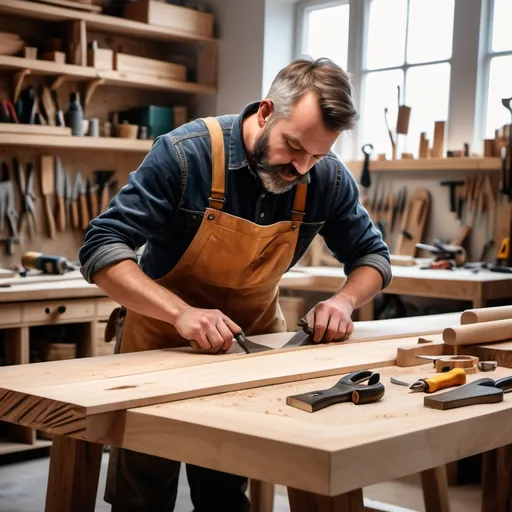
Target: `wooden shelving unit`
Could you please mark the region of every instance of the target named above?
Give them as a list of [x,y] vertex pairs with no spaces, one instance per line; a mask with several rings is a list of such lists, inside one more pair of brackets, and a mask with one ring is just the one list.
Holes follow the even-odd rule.
[[[501,168],[501,159],[498,157],[468,157],[464,158],[417,159],[389,160],[370,160],[370,172],[393,171],[403,171],[407,172],[422,171],[439,171],[443,172],[458,171],[472,171],[476,172],[489,171],[499,171]],[[363,161],[349,161],[344,163],[352,172],[361,172],[363,165]]]
[[[118,134],[116,113],[147,105],[164,106],[173,110],[175,127],[194,116],[190,110],[198,103],[195,96],[216,94],[219,40],[183,30],[157,26],[123,18],[25,0],[0,0],[0,30],[19,32],[29,47],[37,49],[35,53],[26,52],[26,56],[0,56],[1,96],[16,103],[25,87],[30,85],[36,89],[43,85],[52,92],[59,107],[65,114],[70,91],[78,91],[86,119],[99,119],[101,134]],[[62,155],[62,165],[69,179],[73,181],[79,171],[83,180],[90,180],[89,199],[101,191],[98,170],[113,171],[112,184],[117,190],[125,185],[130,172],[140,163],[140,158],[151,149],[153,141],[116,137],[71,136],[71,130],[53,126],[3,123],[0,127],[0,149],[2,160],[9,164],[15,156],[25,170],[30,162],[34,162],[34,198],[39,226],[35,236],[30,238],[26,224],[19,234],[25,245],[16,246],[2,263],[19,264],[18,256],[24,248],[53,253],[75,259],[64,251],[75,252],[83,242],[83,228],[72,229],[66,212],[66,226],[50,239],[41,185],[41,158],[47,150]],[[75,357],[87,357],[112,353],[114,342],[104,343],[103,337],[110,314],[116,305],[101,296],[80,277],[81,286],[60,283],[57,299],[50,301],[52,285],[43,283],[40,299],[35,297],[30,285],[13,285],[8,291],[13,292],[0,306],[0,330],[3,340],[3,361],[5,365],[25,365],[37,360],[33,356],[41,341],[40,327],[48,338],[54,335],[51,329],[55,324],[67,329],[65,336],[76,345]],[[93,40],[97,48],[155,60],[168,61],[186,67],[186,75],[166,75],[180,79],[162,78],[153,70],[153,76],[140,74],[141,69],[135,68],[135,73],[110,70],[115,65],[99,61],[93,68],[89,53]],[[32,450],[51,446],[51,440],[37,439],[35,430],[18,426],[8,428],[0,422],[0,455]],[[59,55],[42,56],[51,50],[65,53],[65,64],[45,59],[63,57]],[[89,219],[101,212],[88,205],[80,217]],[[50,193],[50,211],[55,214],[57,189]],[[19,187],[14,185],[16,207],[21,206]],[[54,38],[58,48],[46,49],[47,38]],[[49,339],[56,351],[60,340]]]
[[57,79],[63,76],[63,80],[90,81],[102,80],[101,85],[112,85],[145,89],[151,89],[194,94],[214,94],[217,90],[213,87],[196,83],[184,82],[143,75],[121,73],[117,71],[98,71],[91,67],[68,64],[60,64],[48,61],[8,56],[0,56],[0,69],[15,70],[28,70],[33,75],[53,76]]
[[0,133],[0,146],[7,146],[11,147],[22,146],[29,146],[34,148],[77,149],[105,150],[109,151],[140,152],[144,153],[149,151],[153,142],[152,140],[143,140],[122,138],[100,137],[55,136],[22,134],[10,134]]
[[113,16],[85,12],[67,8],[43,4],[37,4],[24,0],[1,0],[0,5],[0,13],[42,20],[59,22],[72,20],[85,21],[90,29],[109,34],[132,36],[149,40],[172,41],[191,43],[217,43],[218,39],[199,36],[185,31],[169,30],[169,28],[153,26],[147,24]]

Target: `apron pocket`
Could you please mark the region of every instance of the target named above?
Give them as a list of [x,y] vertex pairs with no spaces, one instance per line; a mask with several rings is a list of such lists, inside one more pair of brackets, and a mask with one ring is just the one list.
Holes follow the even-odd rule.
[[247,263],[244,259],[239,258],[234,254],[232,250],[226,250],[226,243],[219,240],[215,235],[211,234],[201,248],[200,254],[191,269],[195,278],[199,280],[215,286],[232,288],[236,288],[242,286],[246,280],[246,276],[249,271]]
[[287,241],[282,243],[270,244],[256,261],[250,265],[250,270],[244,284],[247,286],[257,286],[279,280],[286,271],[293,257],[293,252],[292,245]]

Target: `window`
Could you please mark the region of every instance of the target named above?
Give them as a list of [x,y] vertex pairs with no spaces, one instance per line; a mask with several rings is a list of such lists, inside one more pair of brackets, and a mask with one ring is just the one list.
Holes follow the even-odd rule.
[[[307,55],[313,58],[328,57],[345,70],[348,65],[350,8],[348,0],[327,1],[323,0],[307,0],[299,3],[300,21],[299,28],[298,56]],[[342,154],[350,139],[350,133],[344,133],[332,148],[338,155]]]
[[512,0],[493,0],[491,4],[490,29],[487,52],[488,78],[487,94],[486,95],[485,138],[494,138],[496,129],[500,129],[506,124],[511,124],[511,115],[501,102],[502,98],[508,98],[512,96],[512,31],[510,25],[512,18]]
[[[421,132],[426,132],[428,138],[432,140],[435,121],[448,121],[451,64],[454,14],[454,0],[370,0],[369,4],[366,51],[363,56],[361,118],[359,140],[360,144],[373,143],[375,153],[384,153],[391,159],[392,149],[386,119],[397,144],[397,159],[404,151],[417,156]],[[399,104],[411,107],[411,111],[407,135],[396,136],[396,122]],[[387,107],[387,117],[384,113]]]
[[348,51],[349,15],[350,8],[347,1],[336,1],[332,2],[307,2],[303,4],[303,9],[302,14],[303,18],[302,25],[302,40],[300,44],[300,53],[310,56],[314,58],[327,57],[331,59],[344,69],[347,69]]

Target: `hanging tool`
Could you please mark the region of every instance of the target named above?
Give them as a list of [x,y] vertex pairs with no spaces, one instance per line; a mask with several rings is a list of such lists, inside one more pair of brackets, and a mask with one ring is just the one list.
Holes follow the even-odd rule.
[[33,162],[27,163],[26,174],[23,172],[23,168],[15,156],[12,161],[16,172],[18,186],[19,186],[21,197],[21,206],[18,229],[20,233],[23,231],[24,224],[26,218],[28,221],[30,239],[33,239],[37,230],[37,221],[35,213],[35,207],[34,202],[36,197],[33,191]]
[[440,410],[447,410],[471,405],[487,403],[498,403],[503,401],[504,393],[512,390],[512,376],[509,376],[496,380],[489,378],[482,378],[454,390],[432,396],[428,396],[424,398],[424,406]]
[[432,245],[420,243],[416,243],[416,247],[427,251],[436,256],[435,257],[434,261],[425,266],[421,267],[423,269],[428,269],[445,268],[450,269],[454,267],[458,267],[463,266],[467,259],[467,252],[463,247],[449,244],[445,244],[437,240],[435,240]]
[[364,159],[363,167],[361,176],[360,183],[364,188],[368,189],[371,185],[371,179],[369,167],[370,163],[370,157],[374,149],[373,145],[368,143],[362,146],[362,150],[365,156]]
[[0,229],[3,230],[5,223],[5,217],[7,217],[9,234],[8,236],[0,237],[0,241],[6,242],[7,251],[9,255],[13,255],[13,245],[16,243],[21,243],[22,238],[18,236],[18,214],[15,209],[14,187],[10,177],[10,170],[5,160],[2,164],[2,174],[0,182]]
[[396,143],[393,137],[393,134],[390,128],[387,115],[388,115],[388,110],[387,106],[384,110],[384,113],[385,121],[387,129],[390,139],[392,147],[392,160],[396,160]]
[[422,378],[412,384],[409,388],[413,391],[423,391],[427,393],[431,393],[443,389],[454,386],[462,385],[466,383],[466,373],[463,368],[455,368],[451,370],[428,378]]
[[[335,404],[346,402],[351,402],[357,405],[362,404],[375,402],[381,399],[385,393],[385,388],[383,384],[380,380],[380,374],[367,370],[363,370],[353,372],[343,377],[332,387],[328,389],[308,392],[286,397],[286,404],[292,407],[303,410],[307,412],[315,412]],[[367,381],[367,385],[362,383]]]
[[65,174],[60,157],[56,156],[54,161],[55,167],[55,179],[56,207],[56,215],[55,215],[57,230],[63,232],[66,228],[66,208],[65,203],[66,197],[66,191]]
[[454,180],[450,181],[442,181],[440,186],[449,186],[450,212],[457,213],[456,188],[465,184],[465,182],[461,180]]

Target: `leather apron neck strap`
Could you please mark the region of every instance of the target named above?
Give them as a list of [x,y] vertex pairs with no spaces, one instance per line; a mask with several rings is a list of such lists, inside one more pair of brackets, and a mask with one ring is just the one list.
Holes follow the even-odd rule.
[[212,158],[212,187],[209,202],[209,206],[217,210],[222,210],[225,202],[225,153],[223,135],[220,124],[215,117],[208,117],[203,119],[210,134]]
[[[212,187],[209,202],[209,206],[217,210],[222,210],[225,202],[225,153],[223,133],[220,124],[215,117],[207,117],[202,119],[210,133],[212,157]],[[307,194],[307,184],[299,184],[296,188],[296,192],[292,212],[292,221],[297,222],[302,222],[304,216]]]

